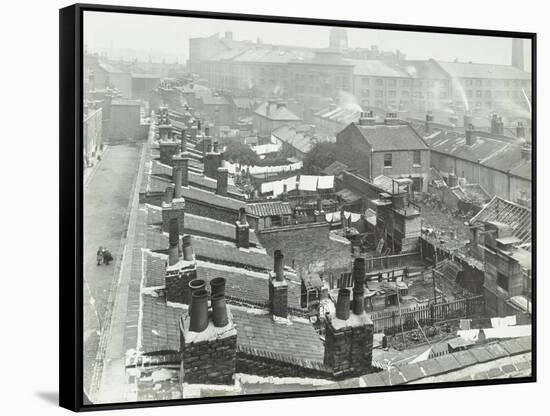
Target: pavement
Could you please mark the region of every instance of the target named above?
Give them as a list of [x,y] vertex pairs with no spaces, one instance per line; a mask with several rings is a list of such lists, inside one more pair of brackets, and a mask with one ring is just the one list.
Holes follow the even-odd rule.
[[[112,306],[115,279],[118,275],[122,253],[121,239],[125,237],[127,230],[130,197],[133,190],[139,163],[140,145],[129,143],[110,147],[86,178],[84,196],[84,313],[84,390],[89,393],[91,385],[102,333],[107,324]],[[109,266],[96,264],[96,253],[99,246],[107,247],[115,259]]]

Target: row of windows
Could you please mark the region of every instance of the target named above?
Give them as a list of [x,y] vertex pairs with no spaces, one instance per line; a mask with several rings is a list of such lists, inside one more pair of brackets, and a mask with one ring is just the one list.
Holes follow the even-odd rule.
[[518,87],[521,85],[526,87],[530,85],[530,80],[520,80],[516,79],[510,80],[506,79],[502,80],[498,80],[486,79],[483,80],[479,79],[466,79],[462,82],[467,86],[493,86],[491,85],[508,87],[512,85]]
[[[393,160],[392,153],[385,153],[384,156],[384,167],[389,168],[393,167]],[[413,164],[416,165],[421,165],[421,153],[419,150],[415,150],[414,152],[413,150]]]

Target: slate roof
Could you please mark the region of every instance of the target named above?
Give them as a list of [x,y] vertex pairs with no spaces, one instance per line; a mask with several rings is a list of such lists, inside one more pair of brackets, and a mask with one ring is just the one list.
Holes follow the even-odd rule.
[[437,61],[437,62],[445,72],[449,74],[450,77],[461,78],[475,78],[498,79],[518,79],[531,80],[531,75],[527,72],[519,69],[513,66],[509,65],[488,64],[474,63],[451,62]]
[[[268,102],[266,101],[259,105],[254,111],[254,113],[260,116],[276,121],[301,121],[301,118],[295,114],[285,105],[281,106],[274,102]],[[269,115],[268,112],[268,105],[269,107]]]
[[518,237],[525,244],[531,244],[532,236],[532,213],[531,209],[523,206],[503,199],[495,195],[490,202],[469,221],[471,225],[489,222],[498,222],[506,224],[512,228],[514,236]]
[[266,351],[279,356],[320,363],[323,363],[324,351],[324,346],[317,333],[311,324],[293,321],[291,324],[284,324],[275,322],[270,314],[259,314],[251,313],[236,308],[232,308],[232,312],[238,335],[237,339],[238,349],[253,349],[261,351]]
[[405,123],[392,125],[380,124],[360,126],[354,123],[353,125],[362,135],[365,139],[372,147],[374,151],[386,151],[409,150],[424,150],[429,149],[427,145],[414,129],[410,125]]
[[276,201],[271,202],[251,203],[247,204],[247,212],[254,216],[261,217],[275,216],[284,215],[292,215],[292,210],[288,202]]
[[178,352],[180,348],[178,321],[183,312],[183,309],[171,307],[167,305],[164,297],[156,297],[146,294],[142,294],[141,344],[141,351],[146,354],[164,352]]

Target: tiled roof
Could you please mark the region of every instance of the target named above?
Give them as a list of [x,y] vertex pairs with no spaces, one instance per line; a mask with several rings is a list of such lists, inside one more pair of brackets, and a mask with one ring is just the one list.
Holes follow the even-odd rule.
[[269,202],[255,203],[247,204],[247,212],[254,216],[261,217],[275,216],[282,215],[292,215],[292,210],[288,202],[276,201]]
[[144,354],[163,352],[176,352],[180,350],[178,321],[183,312],[182,309],[171,307],[166,304],[165,298],[161,297],[154,297],[143,293],[142,298],[141,340],[141,349]]
[[[508,147],[518,148],[517,149],[519,155],[519,147],[515,145],[481,135],[477,132],[471,132],[475,137],[475,142],[471,145],[467,145],[464,133],[459,133],[453,132],[443,131],[438,134],[431,137],[426,137],[425,140],[433,151],[450,155],[462,159],[477,163],[486,163],[490,158],[494,157],[497,153],[507,152]],[[499,163],[494,163],[495,167],[497,166],[501,167]],[[504,170],[507,171],[510,167]]]
[[518,79],[531,80],[531,75],[527,72],[510,65],[487,64],[473,63],[449,62],[437,61],[441,68],[447,72],[450,77],[459,78],[476,78],[499,79],[508,79],[506,80]]
[[293,321],[289,324],[275,322],[270,314],[264,314],[250,313],[239,308],[232,308],[232,312],[235,323],[237,327],[238,337],[238,348],[254,349],[280,355],[299,360],[305,360],[319,363],[323,363],[324,347],[317,333],[311,324]]
[[[271,120],[282,121],[299,121],[302,119],[296,115],[289,109],[284,105],[279,105],[274,102],[270,103],[268,102],[264,102],[257,107],[254,111],[255,114],[265,117]],[[269,108],[269,115],[268,112],[268,106]]]
[[361,126],[357,124],[353,124],[366,140],[372,147],[374,151],[418,150],[424,150],[428,148],[424,141],[410,125],[406,124],[398,124],[392,125],[380,124]]
[[470,220],[470,224],[479,224],[487,222],[499,222],[509,225],[512,229],[515,236],[522,240],[523,243],[530,244],[532,237],[532,213],[531,209],[495,196],[489,203]]
[[146,251],[142,251],[142,255],[144,259],[145,263],[144,267],[145,275],[143,281],[143,287],[161,287],[165,286],[166,259],[156,254]]

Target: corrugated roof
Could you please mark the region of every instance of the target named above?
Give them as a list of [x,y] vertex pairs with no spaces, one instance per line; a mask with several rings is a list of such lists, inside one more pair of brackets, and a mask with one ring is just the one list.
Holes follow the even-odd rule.
[[271,202],[267,202],[247,204],[247,212],[254,216],[261,217],[273,216],[284,215],[292,215],[292,210],[288,202],[276,201]]
[[528,208],[503,199],[496,196],[480,211],[470,220],[470,224],[481,224],[487,222],[499,222],[509,225],[512,229],[514,235],[522,240],[524,244],[531,244],[532,234],[532,211]]

